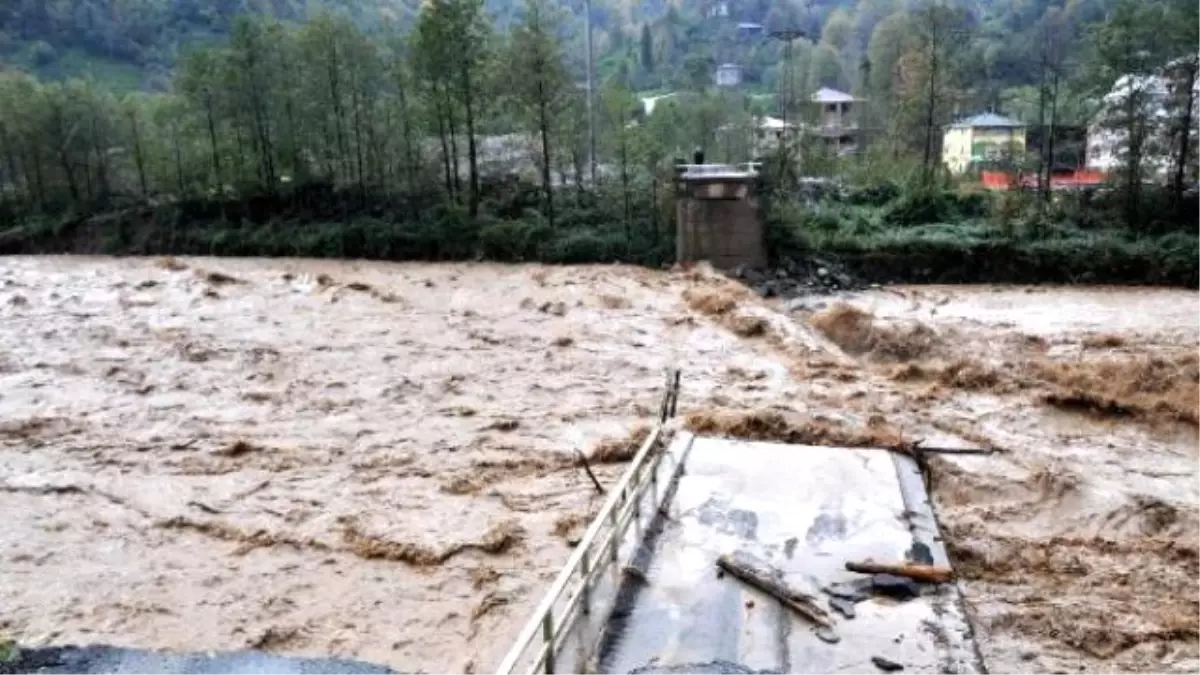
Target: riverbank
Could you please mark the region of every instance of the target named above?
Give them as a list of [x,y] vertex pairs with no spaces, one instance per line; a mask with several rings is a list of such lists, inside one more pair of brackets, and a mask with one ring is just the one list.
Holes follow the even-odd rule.
[[[669,184],[656,184],[655,190],[624,190],[612,185],[557,191],[553,225],[542,213],[541,191],[516,179],[485,182],[477,216],[435,190],[403,195],[337,190],[319,184],[295,186],[279,193],[219,199],[207,197],[110,207],[89,216],[29,216],[0,231],[0,254],[173,255],[240,257],[287,257],[441,262],[476,261],[563,264],[625,263],[658,269],[675,263],[675,203]],[[788,296],[787,287],[845,289],[873,284],[920,283],[1122,284],[1200,288],[1200,239],[1194,226],[1195,208],[1184,218],[1182,209],[1154,202],[1136,223],[1123,220],[1112,195],[1061,195],[1039,210],[1025,194],[994,194],[948,190],[921,191],[887,184],[842,193],[778,195],[764,185],[761,206],[771,266],[765,273],[786,280],[770,293]]]

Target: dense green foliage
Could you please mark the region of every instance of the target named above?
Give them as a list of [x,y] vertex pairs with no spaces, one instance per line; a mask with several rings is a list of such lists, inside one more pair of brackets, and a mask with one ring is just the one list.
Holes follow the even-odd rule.
[[[602,75],[630,77],[636,89],[679,88],[711,81],[713,65],[727,61],[741,64],[748,80],[773,92],[780,72],[781,46],[755,32],[737,28],[739,23],[755,22],[769,29],[802,28],[810,38],[797,44],[797,72],[803,93],[823,84],[865,91],[890,78],[899,55],[894,45],[911,31],[897,30],[919,4],[910,0],[787,0],[783,2],[710,0],[658,1],[595,0],[592,4],[597,59]],[[239,15],[249,13],[296,25],[327,11],[346,18],[371,34],[407,29],[415,23],[420,3],[409,0],[15,0],[0,4],[0,59],[23,65],[42,75],[86,75],[158,90],[168,88],[170,67],[191,48],[229,36]],[[977,89],[975,107],[1001,103],[1003,89],[1036,84],[1038,27],[1048,14],[1063,13],[1072,26],[1085,27],[1102,19],[1116,0],[977,0],[958,3],[964,10],[964,27],[972,32],[963,55]],[[582,65],[582,0],[562,0],[559,35],[570,41],[569,62],[576,73]],[[488,0],[487,9],[503,31],[525,8],[518,0]],[[1064,35],[1069,50],[1080,36],[1073,29]],[[144,76],[130,78],[128,68]]]
[[[587,108],[579,87],[578,8],[541,0],[510,8],[481,0],[435,0],[401,11],[383,2],[308,17],[298,3],[105,2],[74,29],[67,3],[23,1],[0,8],[1,49],[28,50],[31,39],[58,36],[49,48],[94,51],[98,34],[124,22],[146,22],[97,62],[157,72],[156,91],[119,91],[97,80],[40,78],[17,70],[0,71],[0,224],[0,252],[93,251],[524,260],[669,262],[674,216],[671,160],[703,147],[710,159],[742,161],[765,151],[753,141],[754,116],[778,110],[778,102],[757,94],[779,86],[781,45],[739,33],[738,20],[804,26],[817,40],[795,43],[792,92],[798,97],[820,84],[866,93],[864,148],[852,158],[825,155],[817,145],[785,145],[769,162],[790,169],[768,178],[772,245],[779,254],[817,249],[862,262],[860,271],[872,278],[1163,281],[1195,284],[1194,134],[1195,22],[1191,0],[1087,0],[960,4],[934,0],[863,0],[853,5],[738,4],[721,16],[720,3],[634,8],[596,3],[601,76],[595,101],[597,155],[589,153]],[[1129,138],[1118,182],[1095,195],[1053,198],[1049,193],[991,196],[964,192],[940,169],[940,128],[959,111],[1015,101],[1050,125],[1089,120],[1100,98],[1127,75],[1164,77],[1171,94],[1160,113],[1141,89],[1121,100],[1104,124]],[[824,200],[805,198],[794,180],[799,155],[805,174],[835,177],[850,188]],[[750,86],[731,91],[710,87],[713,66],[727,59],[743,64]],[[649,87],[672,92],[646,116],[634,93]],[[1168,157],[1168,179],[1153,175],[1151,156]],[[182,38],[193,23],[207,31],[202,41]],[[359,27],[370,11],[394,19]],[[1026,168],[1048,171],[1049,163],[1035,157]],[[152,59],[151,45],[178,38]],[[40,59],[42,73],[53,69],[57,57]]]

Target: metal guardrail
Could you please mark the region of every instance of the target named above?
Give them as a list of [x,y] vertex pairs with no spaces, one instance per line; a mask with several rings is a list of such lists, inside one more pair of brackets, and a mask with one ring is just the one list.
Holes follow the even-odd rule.
[[[508,675],[517,671],[520,664],[528,662],[528,673],[554,673],[559,650],[567,633],[582,613],[589,614],[593,605],[591,592],[598,577],[618,562],[622,539],[630,526],[640,522],[640,504],[646,491],[651,490],[651,502],[657,504],[659,488],[658,467],[665,453],[662,448],[664,423],[676,413],[680,376],[679,370],[672,368],[666,373],[667,388],[660,406],[659,421],[639,448],[626,472],[610,490],[604,503],[531,618],[523,628],[497,670],[497,674]],[[528,659],[532,651],[532,664]]]

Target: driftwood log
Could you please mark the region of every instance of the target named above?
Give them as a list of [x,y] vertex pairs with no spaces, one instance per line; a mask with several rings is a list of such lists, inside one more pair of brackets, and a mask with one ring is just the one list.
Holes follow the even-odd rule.
[[928,583],[948,583],[954,579],[953,570],[943,567],[911,563],[879,563],[872,561],[859,562],[851,561],[845,564],[845,568],[849,571],[866,574],[888,574],[908,578],[916,581]]
[[768,565],[765,561],[743,551],[720,556],[717,560],[717,566],[731,575],[777,599],[785,606],[821,627],[833,628],[833,620],[826,610],[819,605],[816,597],[786,584],[781,571]]

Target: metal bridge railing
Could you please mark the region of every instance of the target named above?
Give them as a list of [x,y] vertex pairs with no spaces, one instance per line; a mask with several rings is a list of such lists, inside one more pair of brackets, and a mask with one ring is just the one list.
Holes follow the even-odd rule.
[[640,523],[642,498],[649,489],[652,503],[657,505],[660,491],[658,469],[664,454],[664,424],[676,411],[680,374],[676,368],[667,372],[667,390],[660,405],[659,421],[639,448],[626,472],[608,492],[607,498],[560,573],[500,664],[497,674],[508,675],[520,669],[530,673],[553,673],[565,636],[579,617],[591,613],[594,605],[591,595],[598,578],[618,564],[622,540],[629,527]]

